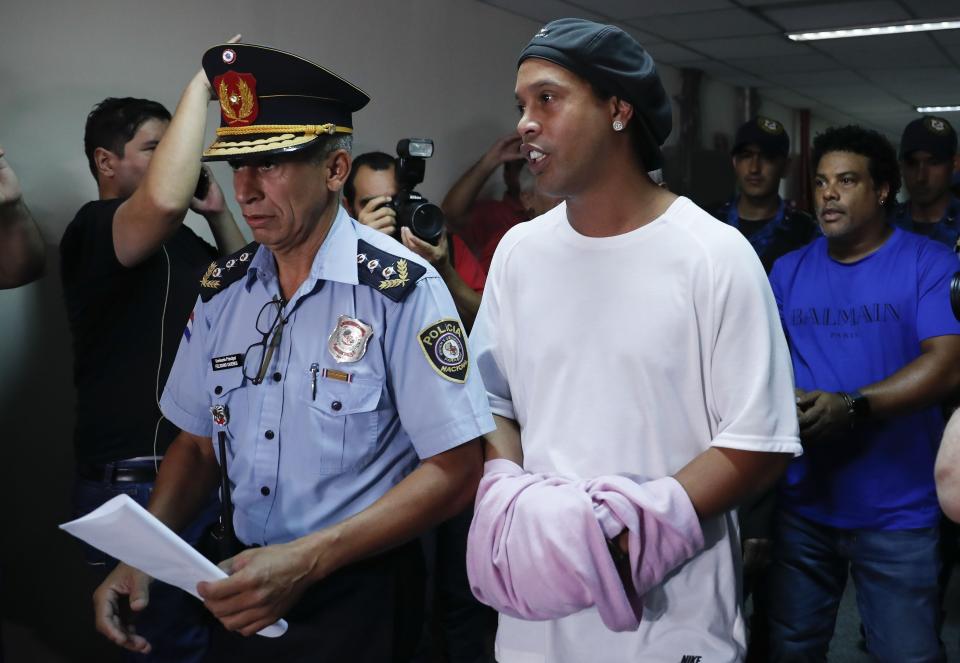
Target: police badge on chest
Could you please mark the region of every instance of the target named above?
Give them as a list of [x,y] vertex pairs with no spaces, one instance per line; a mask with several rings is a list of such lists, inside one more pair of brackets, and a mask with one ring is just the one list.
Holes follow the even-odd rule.
[[345,315],[341,315],[334,330],[328,340],[328,348],[336,363],[352,363],[360,360],[364,355],[373,331],[372,327],[357,319]]

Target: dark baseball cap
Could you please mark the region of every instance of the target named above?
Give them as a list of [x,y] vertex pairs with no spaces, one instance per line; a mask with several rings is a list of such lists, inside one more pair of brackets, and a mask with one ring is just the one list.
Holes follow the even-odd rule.
[[789,152],[789,137],[783,126],[779,121],[763,116],[758,116],[743,124],[737,131],[731,154],[735,155],[747,145],[756,144],[763,154],[771,156],[787,156]]
[[935,116],[925,116],[910,122],[905,128],[900,143],[900,160],[905,159],[910,153],[920,150],[929,152],[934,158],[945,160],[953,158],[957,151],[958,143],[957,135],[954,129],[946,119]]
[[519,55],[518,66],[528,58],[541,58],[564,67],[599,88],[631,103],[650,149],[649,163],[644,164],[650,170],[662,167],[662,156],[659,149],[672,131],[672,113],[669,99],[658,75],[653,58],[632,36],[615,26],[602,24],[582,19],[565,18],[550,22],[538,31]]

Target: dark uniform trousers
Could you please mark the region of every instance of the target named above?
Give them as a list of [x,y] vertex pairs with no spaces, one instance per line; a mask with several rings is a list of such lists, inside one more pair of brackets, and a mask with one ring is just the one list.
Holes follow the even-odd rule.
[[270,661],[324,663],[384,663],[409,661],[415,652],[422,630],[424,610],[425,566],[419,541],[413,541],[379,555],[347,566],[310,587],[286,617],[289,627],[287,632],[278,638],[256,636],[245,637],[228,631],[217,621],[207,661],[211,663],[234,663]]

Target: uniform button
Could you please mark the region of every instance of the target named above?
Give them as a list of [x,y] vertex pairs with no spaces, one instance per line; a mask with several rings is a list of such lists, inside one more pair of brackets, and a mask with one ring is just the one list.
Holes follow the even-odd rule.
[[339,401],[334,401],[331,403],[331,407],[334,411],[338,411],[342,409],[342,403]]
[[275,435],[273,430],[267,430],[265,433],[265,437],[268,439],[273,439]]
[[283,375],[279,372],[275,372],[273,375],[273,379],[276,383],[277,382],[281,381]]
[[217,386],[216,386],[214,390],[215,394],[220,395],[223,391],[223,387],[219,385]]
[[267,496],[271,493],[269,487],[264,486],[262,487],[261,487],[260,491],[263,496]]

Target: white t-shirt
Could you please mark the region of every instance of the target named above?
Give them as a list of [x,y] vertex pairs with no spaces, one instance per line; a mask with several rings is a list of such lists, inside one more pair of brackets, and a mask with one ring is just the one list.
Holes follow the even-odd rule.
[[[613,237],[591,238],[578,234],[568,223],[565,203],[533,221],[515,226],[502,240],[494,257],[470,343],[494,412],[520,424],[525,470],[557,472],[584,478],[626,472],[650,479],[671,475],[710,446],[800,454],[790,358],[771,291],[759,258],[737,230],[717,221],[685,198],[678,198],[662,216],[635,231]],[[581,662],[726,663],[742,660],[745,650],[741,611],[739,540],[733,513],[703,523],[706,548],[645,597],[643,619],[638,632],[614,633],[605,628],[594,608],[560,620],[536,623],[500,615],[496,657],[502,663]]]

